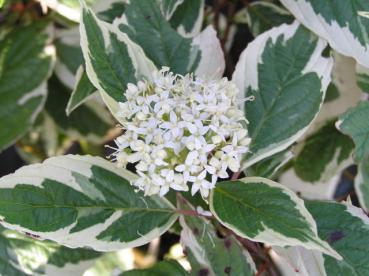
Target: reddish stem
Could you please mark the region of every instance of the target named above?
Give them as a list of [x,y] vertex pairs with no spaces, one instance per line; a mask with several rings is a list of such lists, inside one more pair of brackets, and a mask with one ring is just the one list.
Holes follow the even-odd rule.
[[237,171],[239,172],[236,172],[232,175],[231,180],[237,180],[241,173],[241,171]]

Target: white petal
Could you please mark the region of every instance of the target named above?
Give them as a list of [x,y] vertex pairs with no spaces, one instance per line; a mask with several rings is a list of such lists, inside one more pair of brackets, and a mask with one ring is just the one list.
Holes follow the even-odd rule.
[[136,153],[138,152],[134,153],[128,156],[127,161],[130,163],[134,163],[138,162],[141,158],[141,157],[140,153]]
[[187,156],[185,163],[187,165],[191,165],[198,156],[198,152],[196,151],[191,151]]
[[167,186],[163,186],[160,188],[160,193],[158,194],[162,197],[169,191],[169,187]]
[[193,196],[199,191],[200,187],[200,186],[194,183],[191,188],[191,195]]
[[206,170],[204,170],[198,175],[198,179],[202,179],[201,180],[205,179],[207,173]]
[[175,170],[179,172],[184,172],[186,168],[187,167],[183,164],[177,166],[176,165]]
[[216,169],[214,167],[206,165],[205,167],[208,172],[213,175],[216,173]]
[[171,111],[170,114],[170,121],[173,123],[177,123],[177,116],[175,112]]

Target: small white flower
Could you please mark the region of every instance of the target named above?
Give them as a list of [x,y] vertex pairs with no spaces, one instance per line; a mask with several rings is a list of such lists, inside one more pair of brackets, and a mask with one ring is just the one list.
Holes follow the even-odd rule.
[[119,104],[117,116],[122,117],[124,133],[115,140],[117,151],[113,154],[119,167],[124,167],[129,163],[136,163],[136,171],[140,178],[132,184],[139,189],[144,191],[146,195],[157,194],[163,196],[171,189],[179,191],[186,191],[190,189],[192,194],[199,192],[204,198],[208,197],[210,190],[214,188],[218,179],[223,179],[229,177],[227,170],[235,171],[239,170],[242,157],[248,150],[250,139],[247,132],[242,123],[246,121],[236,101],[238,90],[234,84],[225,78],[218,80],[212,80],[194,79],[192,75],[181,76],[169,72],[169,68],[154,72],[150,81],[139,81],[137,85],[128,84],[125,94],[127,101]]
[[207,174],[206,169],[199,174],[200,175],[195,176],[191,176],[189,179],[190,182],[194,182],[192,183],[191,194],[193,195],[199,191],[200,190],[201,195],[205,198],[207,198],[209,194],[209,190],[213,188],[214,186],[213,184],[205,179]]
[[212,183],[215,184],[218,178],[225,178],[229,177],[229,176],[226,170],[227,170],[227,166],[226,164],[221,162],[220,160],[215,157],[212,157],[209,162],[209,165],[206,165],[205,167],[207,171],[211,174],[212,178]]
[[182,134],[182,128],[183,128],[185,124],[183,122],[179,122],[176,114],[174,111],[170,111],[169,116],[170,120],[169,122],[165,122],[160,125],[161,128],[171,131],[173,139],[174,138],[175,138]]

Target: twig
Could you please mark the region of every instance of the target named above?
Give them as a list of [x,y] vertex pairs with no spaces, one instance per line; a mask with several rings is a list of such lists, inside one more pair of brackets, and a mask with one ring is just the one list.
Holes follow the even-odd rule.
[[241,171],[237,171],[239,172],[236,172],[232,175],[231,180],[237,180],[241,173]]

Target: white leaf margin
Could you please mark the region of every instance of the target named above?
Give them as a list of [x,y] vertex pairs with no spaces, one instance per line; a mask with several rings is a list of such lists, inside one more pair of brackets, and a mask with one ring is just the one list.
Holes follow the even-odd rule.
[[214,190],[211,191],[209,202],[210,210],[217,220],[240,236],[249,239],[253,241],[266,243],[266,244],[284,247],[285,246],[301,246],[305,248],[319,251],[329,255],[341,261],[342,257],[332,248],[331,248],[327,242],[323,241],[318,237],[317,230],[317,226],[315,221],[304,205],[304,201],[291,191],[282,185],[278,183],[268,179],[260,177],[248,177],[237,180],[246,183],[263,183],[271,187],[275,187],[279,189],[290,198],[293,203],[294,201],[297,210],[310,226],[310,230],[315,236],[314,241],[303,242],[297,239],[285,236],[269,228],[263,224],[264,230],[260,232],[254,237],[250,237],[248,236],[235,226],[223,221],[214,210],[214,204],[213,200]]
[[[24,183],[38,187],[41,187],[42,183],[45,178],[61,182],[79,192],[86,193],[76,180],[72,173],[74,171],[89,178],[93,175],[90,167],[97,166],[112,172],[130,181],[135,180],[138,176],[124,169],[118,168],[114,164],[99,157],[71,155],[48,158],[41,164],[35,164],[26,166],[21,168],[14,173],[0,178],[0,188],[14,188],[17,184]],[[119,210],[114,212],[105,222],[93,225],[81,231],[73,233],[69,233],[71,229],[75,226],[77,221],[64,228],[51,232],[46,232],[32,231],[19,225],[15,225],[2,221],[1,224],[5,227],[9,229],[38,236],[42,239],[47,239],[52,240],[60,244],[71,248],[75,248],[88,246],[97,251],[111,251],[139,246],[145,244],[166,232],[177,219],[179,216],[174,214],[166,224],[159,228],[155,228],[148,233],[135,240],[127,242],[121,242],[117,241],[111,242],[97,239],[96,237],[116,221],[124,212]],[[96,189],[89,185],[89,196],[91,197],[103,199],[103,195]],[[160,204],[164,204],[169,207],[174,209],[174,207],[169,201],[164,198],[158,198],[153,198]],[[144,197],[141,198],[144,202]]]
[[310,182],[306,182],[302,180],[299,176],[297,176],[293,168],[283,173],[279,178],[279,182],[291,190],[295,192],[300,194],[303,198],[307,199],[316,200],[334,200],[334,193],[340,179],[340,175],[335,175],[330,178],[323,181],[323,180],[318,181],[313,184]]
[[[357,62],[369,68],[369,43],[364,47],[354,35],[347,26],[343,28],[339,26],[337,22],[333,20],[330,24],[322,15],[316,13],[309,1],[303,0],[281,0],[281,2],[299,21],[316,34],[327,40],[332,48],[343,55],[354,57]],[[362,11],[358,11],[358,16],[366,15],[366,13]]]
[[225,62],[223,50],[222,50],[219,39],[217,38],[217,34],[213,26],[210,25],[192,40],[192,47],[198,47],[201,52],[201,58],[197,68],[196,67],[195,74],[196,76],[210,80],[216,79],[220,79],[223,75],[225,68]]
[[[284,42],[293,37],[300,26],[297,20],[291,24],[283,24],[259,35],[255,40],[248,45],[246,49],[242,52],[232,77],[233,82],[235,83],[239,90],[239,95],[240,109],[244,109],[243,104],[246,97],[246,89],[251,88],[254,90],[258,90],[258,72],[257,68],[258,64],[262,63],[262,55],[268,40],[271,39],[274,44],[278,37],[283,35]],[[312,72],[316,73],[321,78],[322,86],[321,92],[323,95],[320,107],[322,106],[326,91],[327,88],[331,80],[331,73],[333,66],[333,60],[331,57],[327,58],[322,57],[321,55],[327,44],[325,40],[318,38],[316,47],[309,61],[301,72],[304,74]],[[317,112],[314,118],[311,122],[289,138],[271,145],[264,149],[254,153],[249,159],[244,162],[241,168],[243,170],[261,160],[286,149],[302,136],[316,118],[319,112]]]
[[279,246],[273,246],[270,255],[272,259],[281,272],[285,276],[296,276],[294,275],[309,276],[313,275],[318,276],[327,276],[325,269],[324,264],[324,258],[322,253],[314,250],[308,250],[302,247],[298,246],[291,247],[287,248],[277,247]]

